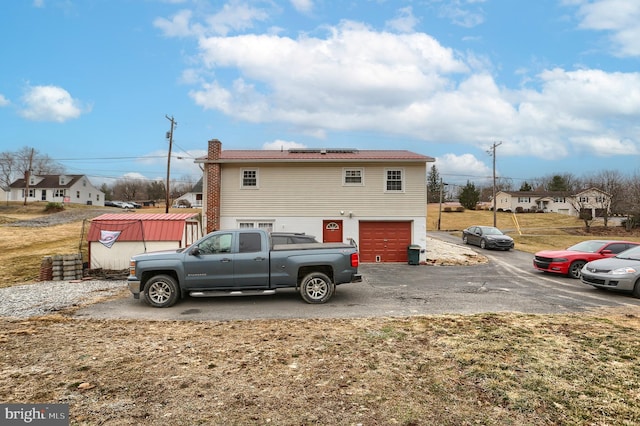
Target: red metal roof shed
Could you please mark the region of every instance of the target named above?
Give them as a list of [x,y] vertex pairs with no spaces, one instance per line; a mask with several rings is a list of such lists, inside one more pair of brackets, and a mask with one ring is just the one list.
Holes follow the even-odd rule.
[[[92,220],[87,234],[87,240],[89,244],[89,269],[100,268],[118,270],[127,268],[130,256],[143,252],[182,248],[191,244],[202,236],[202,229],[196,213],[149,214],[125,213],[112,214],[108,213],[97,217]],[[119,232],[112,245],[104,244],[102,231],[115,231]]]

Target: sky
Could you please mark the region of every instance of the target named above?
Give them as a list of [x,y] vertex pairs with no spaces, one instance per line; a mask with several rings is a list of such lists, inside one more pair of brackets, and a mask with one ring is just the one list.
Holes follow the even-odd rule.
[[[65,166],[68,173],[87,175],[95,186],[121,178],[165,179],[169,162],[172,181],[196,181],[202,174],[194,159],[206,155],[207,140],[220,139],[223,149],[351,148],[363,150],[403,149],[432,157],[444,183],[489,182],[495,161],[496,176],[512,180],[514,187],[547,176],[570,173],[577,177],[614,169],[629,177],[640,172],[640,1],[622,0],[225,0],[23,0],[2,2],[0,9],[0,152],[33,148]],[[168,162],[170,119],[176,120]]]

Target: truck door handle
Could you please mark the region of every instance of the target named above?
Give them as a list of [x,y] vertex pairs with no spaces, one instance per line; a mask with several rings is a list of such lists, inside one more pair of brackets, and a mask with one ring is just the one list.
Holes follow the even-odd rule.
[[231,262],[232,259],[228,258],[224,258],[220,260],[220,262],[225,263]]
[[265,259],[265,257],[262,257],[260,256],[253,259],[256,261],[264,261]]

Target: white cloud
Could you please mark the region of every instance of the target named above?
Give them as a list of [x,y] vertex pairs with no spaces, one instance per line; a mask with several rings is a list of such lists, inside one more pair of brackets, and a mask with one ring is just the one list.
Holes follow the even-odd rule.
[[606,31],[610,33],[610,38],[614,46],[615,54],[624,57],[629,56],[633,57],[640,56],[640,24],[640,2],[636,1],[622,0],[596,0],[592,1],[581,0],[568,3],[579,7],[578,14],[581,20],[579,27],[583,29],[591,30]]
[[449,184],[464,185],[467,180],[477,182],[482,180],[491,178],[493,173],[492,168],[488,166],[483,162],[471,154],[455,155],[457,154],[447,154],[436,158],[435,165],[439,173],[445,182]]
[[512,90],[499,86],[492,75],[493,67],[488,59],[472,53],[463,55],[443,46],[428,34],[415,32],[401,34],[375,30],[363,24],[351,21],[344,21],[334,27],[325,27],[327,34],[294,38],[271,34],[248,34],[224,37],[219,36],[198,38],[201,63],[185,71],[183,80],[195,86],[189,93],[195,103],[206,109],[219,111],[234,119],[257,123],[284,123],[303,134],[324,139],[328,132],[351,131],[376,132],[430,142],[467,144],[485,150],[495,141],[503,141],[500,155],[559,159],[584,150],[606,155],[604,140],[614,144],[614,151],[637,152],[640,138],[640,73],[613,73],[595,69],[566,70],[559,68],[546,70],[533,77],[529,76],[521,89]]
[[0,94],[0,107],[2,107],[6,106],[10,104],[10,102],[4,95]]
[[234,31],[241,31],[249,29],[253,27],[255,21],[265,21],[269,18],[267,12],[261,9],[256,8],[237,0],[233,0],[224,5],[218,13],[209,15],[205,19],[205,24],[193,22],[193,12],[189,10],[181,10],[170,19],[158,18],[154,19],[154,25],[162,31],[166,37],[206,36],[211,34],[222,35],[226,35]]
[[483,23],[484,21],[484,12],[475,4],[480,4],[485,2],[485,0],[431,0],[431,3],[438,5],[439,16],[449,19],[455,24],[467,28],[474,27]]
[[[84,112],[80,101],[73,99],[69,93],[64,89],[56,86],[30,86],[22,98],[24,108],[19,112],[23,117],[34,121],[47,121],[64,122],[68,120],[77,118]],[[88,112],[91,108],[84,108]]]
[[308,13],[312,11],[314,5],[312,0],[290,0],[291,3],[294,8],[295,9],[299,12],[304,13]]
[[395,18],[386,22],[386,27],[392,30],[403,33],[407,33],[412,32],[419,21],[414,15],[411,7],[406,7],[398,10],[398,16]]
[[304,144],[292,141],[276,140],[272,142],[268,142],[263,144],[263,150],[286,150],[296,148],[307,148]]

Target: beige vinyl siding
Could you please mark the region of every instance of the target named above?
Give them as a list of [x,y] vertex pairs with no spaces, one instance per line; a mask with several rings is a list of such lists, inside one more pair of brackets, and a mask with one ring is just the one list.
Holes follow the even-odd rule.
[[[243,216],[250,215],[263,217],[296,216],[335,216],[339,210],[352,211],[358,216],[392,217],[407,216],[423,216],[426,203],[426,164],[387,163],[353,164],[334,163],[330,165],[310,164],[262,164],[253,166],[245,163],[241,165],[224,164],[222,170],[221,216]],[[385,192],[387,169],[403,169],[404,192]],[[343,171],[349,167],[363,169],[363,186],[343,185]],[[241,189],[242,171],[252,168],[257,169],[259,178],[258,189]]]

